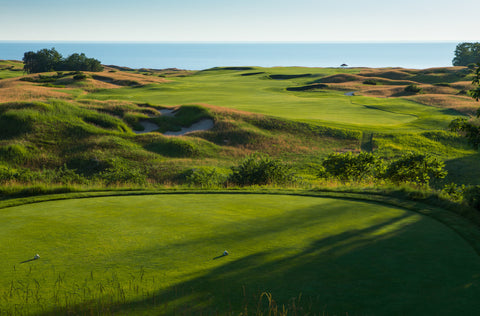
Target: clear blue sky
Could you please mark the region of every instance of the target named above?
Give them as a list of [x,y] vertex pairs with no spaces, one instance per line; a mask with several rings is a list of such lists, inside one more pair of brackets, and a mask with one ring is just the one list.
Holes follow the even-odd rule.
[[339,42],[361,41],[365,42],[386,41],[480,41],[480,0],[262,0],[54,0],[0,0],[0,41],[138,41],[159,42],[182,41],[190,42],[199,41],[224,41]]

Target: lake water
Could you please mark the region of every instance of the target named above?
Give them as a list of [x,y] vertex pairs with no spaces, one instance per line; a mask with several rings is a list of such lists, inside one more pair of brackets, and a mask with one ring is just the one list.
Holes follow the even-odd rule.
[[50,42],[0,42],[0,59],[9,59],[22,60],[24,52],[54,47],[65,57],[73,53],[85,53],[87,57],[96,58],[106,65],[112,65],[125,66],[133,68],[178,68],[196,70],[205,69],[218,66],[262,66],[267,67],[282,66],[337,67],[344,63],[351,67],[391,67],[422,68],[451,66],[455,48],[458,43],[445,42],[441,43],[106,43]]

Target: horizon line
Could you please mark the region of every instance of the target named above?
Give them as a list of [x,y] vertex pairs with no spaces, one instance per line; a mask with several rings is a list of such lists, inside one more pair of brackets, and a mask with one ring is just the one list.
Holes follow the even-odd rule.
[[442,43],[456,43],[473,42],[475,41],[461,40],[445,40],[441,41],[429,40],[407,40],[391,41],[393,40],[385,41],[380,40],[370,41],[127,41],[114,41],[92,40],[0,40],[0,43],[72,43],[76,43],[80,44],[84,43],[107,44],[420,44],[425,43],[429,44]]

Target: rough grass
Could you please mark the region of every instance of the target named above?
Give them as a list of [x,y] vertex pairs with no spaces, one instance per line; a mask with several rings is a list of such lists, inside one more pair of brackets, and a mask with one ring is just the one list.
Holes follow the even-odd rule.
[[[278,157],[287,153],[300,156],[315,155],[333,150],[355,150],[359,145],[360,132],[271,118],[260,115],[207,106],[183,106],[177,108],[175,116],[165,118],[166,126],[188,126],[193,122],[206,117],[214,118],[216,125],[212,130],[193,134],[185,137],[167,137],[157,133],[134,135],[131,131],[132,116],[155,120],[150,115],[162,117],[159,112],[159,107],[122,101],[89,101],[77,103],[50,101],[45,103],[37,102],[17,102],[3,103],[0,107],[0,144],[4,146],[0,155],[0,163],[13,169],[8,173],[17,181],[52,181],[42,170],[58,169],[65,165],[73,172],[85,178],[61,177],[53,181],[97,181],[96,177],[107,170],[128,168],[137,170],[151,182],[158,183],[183,181],[179,177],[185,169],[206,164],[230,166],[239,158],[256,151],[262,151]],[[30,175],[28,169],[35,173]]]
[[[146,76],[141,74],[120,72],[113,73],[106,70],[100,73],[93,73],[85,72],[87,79],[79,81],[74,79],[75,73],[64,72],[39,74],[25,75],[17,63],[7,63],[4,67],[0,62],[0,102],[21,101],[44,101],[50,98],[63,99],[72,99],[80,94],[101,89],[111,89],[123,86],[142,86],[154,83],[160,83],[167,82],[166,79],[155,76]],[[52,78],[49,82],[49,85],[45,85],[40,78],[40,76]],[[19,64],[23,67],[23,63]],[[33,82],[24,81],[29,80]]]
[[25,82],[18,81],[18,79],[4,79],[0,81],[0,102],[33,101],[45,101],[52,98],[59,99],[72,99],[72,95],[68,93],[62,89],[58,89],[42,86],[36,84]]
[[[65,164],[79,173],[91,176],[113,165],[111,161],[120,158],[122,166],[130,168],[141,165],[149,181],[156,183],[166,181],[176,182],[183,169],[205,164],[204,159],[213,165],[231,166],[239,158],[256,151],[264,152],[287,161],[302,173],[308,173],[310,163],[318,164],[328,152],[360,151],[362,147],[361,132],[379,134],[380,141],[374,148],[379,154],[392,155],[404,150],[421,150],[406,144],[413,134],[446,129],[451,120],[461,114],[472,114],[478,105],[467,96],[454,94],[467,87],[466,77],[450,83],[451,76],[460,76],[464,67],[420,70],[387,68],[379,69],[351,69],[280,67],[271,68],[249,67],[225,67],[196,72],[178,70],[124,69],[120,67],[108,67],[100,74],[87,73],[86,80],[74,80],[71,73],[31,75],[25,77],[54,80],[47,86],[42,82],[25,82],[14,78],[0,80],[0,101],[9,101],[0,108],[19,100],[40,101],[52,105],[54,100],[65,99],[64,105],[51,107],[40,113],[26,109],[9,108],[4,114],[3,146],[25,145],[26,155],[13,158],[12,154],[4,155],[0,162],[8,166],[26,168],[58,168]],[[156,123],[161,131],[180,129],[206,117],[214,119],[215,125],[211,131],[198,132],[178,140],[168,140],[160,135],[152,136],[133,135],[132,129],[141,130],[139,122],[144,120]],[[452,147],[441,138],[426,146],[435,154],[447,160],[458,159],[473,154],[471,150]],[[405,84],[420,76],[438,76],[443,84],[418,84],[428,93],[402,97]],[[167,105],[178,110],[174,117],[164,117],[159,111]],[[332,78],[345,82],[323,84],[318,82]],[[381,83],[375,86],[362,84],[367,78]],[[474,183],[473,177],[466,173],[465,183]],[[355,97],[343,95],[355,90]],[[93,79],[93,75],[99,75],[103,81]],[[152,144],[145,143],[145,139],[152,139]],[[119,85],[135,83],[134,87]],[[382,137],[394,133],[396,137]],[[302,174],[310,179],[312,175]]]
[[[213,195],[149,195],[53,201],[2,209],[1,252],[10,254],[0,269],[0,298],[4,311],[24,314],[107,313],[171,313],[175,310],[184,313],[226,313],[257,310],[261,293],[270,292],[277,305],[298,313],[359,314],[374,313],[378,315],[409,314],[474,313],[478,308],[479,282],[474,276],[480,267],[477,253],[452,230],[431,218],[396,207],[376,203],[315,197],[227,194]],[[40,259],[19,264],[32,258],[35,253],[40,253]],[[220,256],[226,248],[229,256]]]
[[115,86],[131,86],[146,85],[154,83],[161,83],[168,82],[168,80],[161,78],[157,76],[147,76],[140,74],[133,73],[115,72],[114,73],[106,71],[99,73],[91,73],[92,78],[96,80],[112,84]]
[[416,102],[430,106],[442,108],[453,109],[463,114],[472,115],[476,114],[479,104],[474,100],[468,96],[454,95],[423,94],[408,97],[408,99],[414,100]]
[[412,74],[408,72],[398,69],[366,69],[359,74],[360,76],[369,77],[377,77],[394,80],[410,80],[408,79],[412,77]]

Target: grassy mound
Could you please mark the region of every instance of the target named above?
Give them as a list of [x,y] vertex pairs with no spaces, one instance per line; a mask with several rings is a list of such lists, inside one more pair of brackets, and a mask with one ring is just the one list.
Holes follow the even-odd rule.
[[318,83],[342,83],[352,81],[359,81],[365,78],[359,75],[349,74],[336,74],[334,75],[325,77],[316,81],[320,82]]
[[402,70],[395,70],[391,69],[393,70],[374,70],[362,71],[359,75],[367,77],[379,77],[387,79],[396,80],[410,80],[408,79],[412,77],[412,74]]
[[307,73],[308,74],[273,74],[269,75],[269,78],[276,80],[282,80],[293,79],[298,78],[311,77],[311,74]]
[[[46,202],[3,209],[1,215],[0,250],[9,255],[0,269],[0,300],[5,311],[29,314],[110,312],[137,313],[215,313],[268,310],[268,302],[260,300],[263,292],[270,292],[280,310],[283,304],[291,313],[366,314],[384,315],[401,314],[443,314],[474,313],[479,307],[480,284],[472,277],[480,267],[477,254],[468,244],[450,229],[427,217],[398,208],[374,203],[314,197],[230,194],[214,195],[173,195],[110,197]],[[31,260],[36,253],[40,254],[40,259]],[[222,257],[224,250],[230,253]]]
[[0,79],[13,78],[19,77],[23,75],[23,62],[19,61],[9,60],[0,60]]
[[290,91],[307,91],[319,89],[323,89],[328,88],[328,85],[319,83],[314,83],[316,84],[312,84],[298,87],[289,87],[285,90]]

